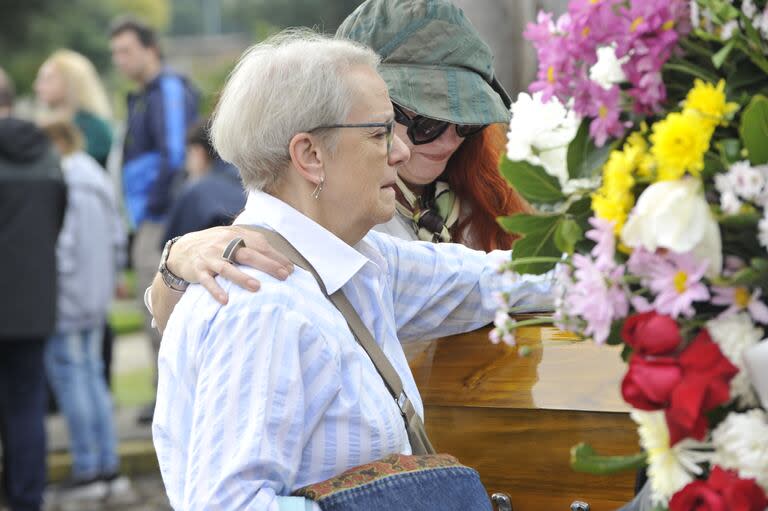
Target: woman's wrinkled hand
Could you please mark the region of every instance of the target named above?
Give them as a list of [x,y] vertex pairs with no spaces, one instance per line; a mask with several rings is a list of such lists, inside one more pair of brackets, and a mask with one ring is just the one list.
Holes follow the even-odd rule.
[[239,264],[260,270],[280,280],[285,280],[293,270],[293,265],[289,259],[272,248],[263,235],[250,229],[237,226],[223,226],[186,234],[173,244],[166,265],[172,273],[192,283],[201,283],[219,303],[226,304],[228,299],[227,294],[215,281],[215,275],[220,275],[246,290],[257,291],[260,287],[260,282],[221,257],[232,238],[242,237],[246,245],[236,251],[234,259]]

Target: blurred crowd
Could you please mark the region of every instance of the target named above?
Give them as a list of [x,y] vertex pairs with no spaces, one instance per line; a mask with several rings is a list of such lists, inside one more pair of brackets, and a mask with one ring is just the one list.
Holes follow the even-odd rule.
[[[0,68],[0,304],[0,436],[2,440],[3,493],[11,511],[41,510],[44,498],[56,504],[72,501],[97,500],[129,491],[131,483],[120,471],[110,385],[113,334],[106,319],[123,270],[129,263],[135,271],[137,290],[147,289],[155,275],[165,241],[192,231],[230,223],[246,202],[236,169],[218,158],[207,137],[207,121],[198,114],[199,95],[191,81],[165,64],[156,32],[137,19],[121,18],[112,23],[108,35],[115,69],[134,83],[136,89],[127,96],[127,115],[123,140],[117,141],[107,92],[94,66],[85,56],[68,49],[59,49],[41,63],[34,86],[36,102],[35,119],[16,118],[13,78]],[[46,444],[44,423],[50,390],[68,426],[72,464],[71,478],[53,491],[46,488]],[[140,308],[145,314],[145,329],[156,355],[160,339],[142,302]],[[117,184],[106,170],[109,158],[119,158],[121,180]],[[152,404],[137,418],[142,423],[152,422]]]

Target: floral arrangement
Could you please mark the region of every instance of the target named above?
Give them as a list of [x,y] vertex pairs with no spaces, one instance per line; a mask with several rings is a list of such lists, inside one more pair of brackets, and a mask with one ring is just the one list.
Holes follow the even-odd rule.
[[[502,272],[553,273],[556,284],[555,324],[601,343],[622,345],[628,369],[620,387],[623,398],[630,405],[643,452],[627,458],[600,457],[584,444],[571,452],[575,469],[601,471],[647,466],[652,500],[657,509],[764,510],[768,507],[768,344],[764,328],[768,321],[768,11],[765,0],[572,0],[562,17],[541,13],[524,34],[534,45],[540,63],[536,82],[514,102],[506,156],[502,160],[501,173],[537,210],[536,214],[520,214],[498,219],[505,228],[522,236]],[[516,321],[504,295],[490,339],[513,344],[515,327],[550,320],[545,318]]]

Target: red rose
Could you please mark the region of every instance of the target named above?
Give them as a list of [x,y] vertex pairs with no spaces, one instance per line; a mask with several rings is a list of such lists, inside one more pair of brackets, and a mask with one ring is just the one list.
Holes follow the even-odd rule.
[[764,511],[768,506],[768,499],[765,493],[754,479],[740,479],[735,471],[725,471],[716,465],[709,476],[708,484],[712,488],[719,492],[723,497],[727,506],[730,511]]
[[666,411],[666,416],[670,431],[670,438],[672,445],[686,437],[702,439],[706,432],[706,423],[702,415],[730,399],[729,385],[732,378],[738,373],[738,369],[723,355],[719,348],[711,339],[707,331],[703,329],[679,357],[679,364],[682,371],[682,378],[672,392],[670,405]]
[[666,408],[669,404],[673,392],[680,382],[682,377],[682,372],[677,360],[672,357],[644,357],[634,354],[629,361],[629,369],[623,380],[621,389],[624,400],[635,408],[650,411]]
[[721,495],[713,489],[704,481],[697,480],[690,483],[672,497],[669,503],[669,511],[726,511],[727,507],[725,501]]
[[756,483],[754,479],[741,479],[734,471],[727,471],[715,466],[711,472],[707,481],[697,480],[687,485],[673,496],[669,504],[670,511],[762,511],[768,506],[768,499],[763,491]]
[[625,321],[621,333],[622,339],[633,348],[635,353],[642,355],[663,355],[671,353],[679,346],[682,341],[678,325],[675,320],[668,316],[658,314],[654,311],[630,315]]

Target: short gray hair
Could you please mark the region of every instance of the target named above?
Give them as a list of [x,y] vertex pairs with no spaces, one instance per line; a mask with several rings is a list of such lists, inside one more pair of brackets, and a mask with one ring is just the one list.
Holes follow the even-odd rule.
[[[223,159],[235,165],[240,171],[244,186],[248,189],[270,190],[278,183],[282,171],[290,164],[289,144],[294,135],[320,126],[345,122],[352,105],[351,85],[345,78],[348,68],[357,65],[369,65],[376,70],[380,60],[379,56],[367,47],[351,41],[330,38],[308,30],[293,29],[279,34],[246,50],[227,80],[212,119],[210,134],[214,147]],[[335,148],[336,134],[326,140],[332,152]]]

